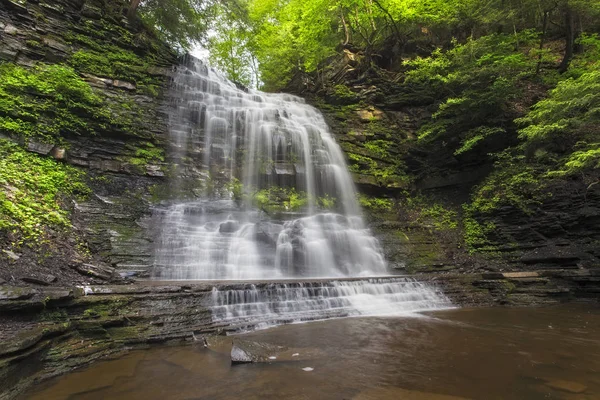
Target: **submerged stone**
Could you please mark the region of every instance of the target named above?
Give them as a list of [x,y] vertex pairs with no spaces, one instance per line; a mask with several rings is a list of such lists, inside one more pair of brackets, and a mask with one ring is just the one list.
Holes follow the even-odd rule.
[[249,363],[271,362],[277,359],[279,354],[288,350],[286,347],[273,345],[268,343],[251,341],[247,340],[234,339],[232,344],[231,355],[232,364]]
[[555,380],[546,383],[546,385],[554,389],[562,391],[576,394],[586,392],[587,386],[577,382],[565,380]]
[[231,360],[232,364],[250,363],[254,361],[253,360],[252,356],[245,351],[234,344],[231,350]]

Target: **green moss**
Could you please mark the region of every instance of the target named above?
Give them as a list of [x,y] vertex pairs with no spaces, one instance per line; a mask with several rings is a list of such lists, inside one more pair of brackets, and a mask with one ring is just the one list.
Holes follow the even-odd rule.
[[390,199],[377,197],[373,197],[367,196],[363,194],[358,194],[358,200],[361,207],[365,208],[371,211],[380,212],[384,212],[391,211],[393,207],[393,201]]
[[293,188],[285,188],[274,186],[267,189],[261,189],[250,194],[252,203],[269,213],[274,213],[288,211],[299,211],[303,209],[308,205],[309,201],[306,193],[301,191],[297,191]]
[[127,326],[123,327],[111,327],[107,328],[108,335],[114,340],[124,341],[127,340],[135,340],[141,335],[141,331],[149,329],[147,326]]
[[37,48],[42,47],[42,43],[36,40],[31,39],[26,41],[27,46],[34,48]]
[[460,220],[457,211],[448,208],[433,199],[424,196],[419,194],[414,194],[407,191],[403,191],[401,197],[400,203],[406,214],[411,220],[419,224],[429,225],[438,231],[445,231],[458,228]]
[[0,64],[0,130],[10,134],[27,138],[37,138],[50,143],[60,142],[62,136],[70,134],[94,134],[93,130],[87,122],[91,120],[109,121],[110,112],[104,105],[101,97],[69,67],[61,65],[47,65],[39,64],[31,69],[27,69],[11,63]]
[[83,173],[76,168],[62,164],[50,158],[45,158],[25,151],[15,144],[7,140],[0,139],[0,231],[10,232],[17,242],[27,239],[33,241],[42,238],[49,227],[59,227],[66,228],[70,227],[69,214],[67,210],[60,205],[62,196],[84,195],[90,192],[82,181]]
[[318,198],[317,200],[317,204],[318,204],[320,208],[327,210],[332,210],[336,208],[337,203],[337,199],[327,194],[327,195]]
[[100,316],[99,312],[93,309],[85,309],[82,315],[83,318],[88,319],[95,319],[100,317]]
[[160,162],[164,162],[164,150],[156,147],[150,142],[145,142],[144,147],[136,148],[134,157],[129,157],[126,161],[133,165],[140,167],[144,167],[152,163]]
[[378,157],[382,159],[386,159],[390,157],[389,151],[390,145],[391,147],[392,142],[385,140],[375,140],[364,143],[364,147],[372,153]]
[[348,105],[352,104],[357,103],[359,99],[357,95],[353,92],[346,86],[342,84],[338,84],[333,87],[333,91],[332,95],[336,103]]
[[341,98],[351,98],[355,97],[355,93],[351,91],[348,87],[342,84],[337,84],[339,85],[335,85],[333,89],[334,93],[335,96]]
[[518,209],[527,214],[532,213],[532,206],[540,203],[542,196],[542,183],[538,174],[533,166],[520,162],[520,159],[507,160],[498,165],[496,170],[485,179],[483,183],[476,187],[472,195],[471,208],[474,212],[485,214],[490,214],[502,206],[510,205]]
[[398,188],[407,186],[411,179],[406,175],[400,165],[400,163],[391,165],[357,153],[348,152],[347,154],[349,161],[349,170],[356,173],[370,175],[374,177],[377,183],[381,186]]
[[41,321],[64,321],[68,320],[68,314],[63,310],[56,310],[54,311],[44,310],[40,315],[39,317]]
[[432,223],[437,230],[441,230],[456,229],[458,226],[458,216],[456,211],[450,210],[446,208],[440,204],[434,204],[432,205],[428,205],[423,207],[420,214],[419,219],[421,221],[427,221]]
[[469,253],[484,252],[492,253],[497,251],[497,247],[490,241],[489,236],[494,231],[496,227],[493,222],[480,223],[473,215],[473,210],[469,205],[465,205],[465,214],[463,218],[464,240]]
[[88,73],[99,76],[131,82],[136,84],[149,94],[158,95],[158,88],[162,82],[161,80],[148,74],[148,69],[154,64],[154,60],[140,57],[132,51],[128,51],[116,46],[108,46],[101,49],[102,50],[83,49],[74,53],[68,62],[72,67],[79,71]]

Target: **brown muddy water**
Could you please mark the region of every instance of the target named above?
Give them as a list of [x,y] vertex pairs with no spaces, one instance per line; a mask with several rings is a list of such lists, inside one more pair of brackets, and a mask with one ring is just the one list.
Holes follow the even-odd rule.
[[450,310],[419,317],[393,318],[350,318],[283,326],[245,334],[238,337],[284,347],[294,356],[280,357],[268,363],[231,365],[228,351],[207,350],[201,346],[160,347],[132,352],[119,359],[101,362],[47,383],[22,398],[29,399],[62,399],[85,400],[108,399],[385,399],[393,400],[510,399],[550,399],[583,400],[600,399],[600,306],[569,305],[556,307],[512,309],[507,308]]

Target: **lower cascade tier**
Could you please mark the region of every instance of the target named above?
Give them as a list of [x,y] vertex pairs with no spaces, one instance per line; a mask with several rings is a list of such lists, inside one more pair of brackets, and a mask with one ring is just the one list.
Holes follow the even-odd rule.
[[213,288],[211,309],[214,322],[221,322],[242,329],[246,327],[263,327],[280,324],[354,316],[387,316],[404,315],[419,312],[453,308],[452,303],[445,295],[433,287],[407,277],[392,277],[390,278],[374,278],[354,280],[345,280],[251,284],[245,284],[241,287],[226,289]]

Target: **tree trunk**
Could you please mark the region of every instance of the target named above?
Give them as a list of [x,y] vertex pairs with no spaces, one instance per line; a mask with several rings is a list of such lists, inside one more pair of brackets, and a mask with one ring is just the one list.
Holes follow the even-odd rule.
[[536,68],[536,75],[538,75],[540,71],[543,57],[542,52],[545,40],[546,33],[547,29],[548,17],[549,12],[548,11],[544,11],[543,15],[542,30],[539,47],[540,53],[538,57],[538,62]]
[[398,29],[396,22],[391,14],[387,9],[382,6],[378,0],[374,0],[374,2],[380,9],[382,11],[386,14],[389,19],[391,23],[392,28],[397,40],[401,42],[401,35]]
[[342,8],[340,6],[340,15],[343,28],[344,29],[345,39],[343,43],[344,47],[345,46],[350,42],[350,34],[344,15]]
[[559,72],[563,73],[567,71],[572,58],[574,50],[575,34],[574,18],[570,7],[567,4],[565,11],[565,30],[566,42],[565,53],[562,61],[559,67]]
[[128,15],[129,17],[133,17],[135,14],[137,9],[141,2],[141,0],[130,0],[129,10],[128,11]]

